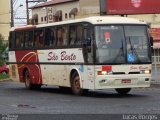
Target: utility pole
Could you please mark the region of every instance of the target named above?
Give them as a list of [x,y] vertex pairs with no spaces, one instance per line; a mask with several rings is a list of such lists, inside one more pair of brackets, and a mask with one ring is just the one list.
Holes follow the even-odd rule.
[[10,0],[11,8],[11,19],[10,26],[13,27],[14,27],[14,15],[13,4],[13,0]]
[[28,0],[26,0],[26,10],[27,22],[27,26],[29,23],[29,11],[28,4]]

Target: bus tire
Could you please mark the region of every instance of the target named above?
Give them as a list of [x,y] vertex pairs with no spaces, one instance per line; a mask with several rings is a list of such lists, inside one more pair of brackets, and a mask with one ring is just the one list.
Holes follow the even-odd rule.
[[119,88],[115,89],[117,93],[121,95],[125,95],[129,93],[131,90],[131,88]]
[[31,83],[30,74],[29,76],[29,71],[27,69],[24,74],[24,80],[26,89],[32,89],[33,85]]
[[37,84],[33,84],[31,83],[31,79],[29,73],[29,72],[30,71],[26,70],[24,75],[24,79],[25,85],[26,88],[31,90],[32,89],[40,89],[41,87],[41,85]]
[[86,92],[88,91],[86,90],[81,88],[80,83],[80,78],[77,72],[74,72],[71,77],[71,85],[72,93],[75,95],[82,95]]

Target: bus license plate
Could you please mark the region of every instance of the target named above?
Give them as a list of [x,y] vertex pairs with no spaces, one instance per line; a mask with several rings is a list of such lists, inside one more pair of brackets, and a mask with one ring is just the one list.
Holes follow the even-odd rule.
[[128,84],[131,83],[131,79],[123,79],[122,78],[121,83],[126,84],[124,83]]

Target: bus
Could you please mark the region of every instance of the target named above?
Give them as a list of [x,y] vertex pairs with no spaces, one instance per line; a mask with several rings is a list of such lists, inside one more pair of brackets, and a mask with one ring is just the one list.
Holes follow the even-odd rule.
[[9,56],[10,76],[12,80],[25,83],[25,88],[30,89],[41,88],[42,85],[53,85],[58,86],[61,88],[69,88],[76,95],[81,95],[89,90],[115,89],[118,94],[128,94],[132,88],[150,87],[151,79],[151,40],[148,31],[148,25],[143,21],[131,18],[123,17],[97,16],[84,18],[59,22],[45,24],[24,26],[11,28],[9,40]]

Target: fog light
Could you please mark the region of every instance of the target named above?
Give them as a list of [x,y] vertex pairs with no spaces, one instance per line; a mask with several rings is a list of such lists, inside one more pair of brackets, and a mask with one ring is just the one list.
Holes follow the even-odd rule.
[[149,78],[144,78],[146,79],[144,80],[148,82],[149,80]]

